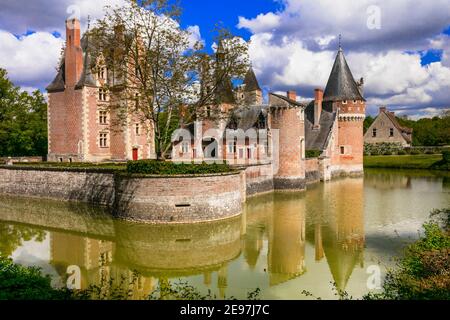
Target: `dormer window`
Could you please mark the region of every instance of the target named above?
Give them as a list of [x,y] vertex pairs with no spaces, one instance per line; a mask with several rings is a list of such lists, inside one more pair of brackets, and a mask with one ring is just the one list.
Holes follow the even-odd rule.
[[348,103],[348,101],[347,100],[343,100],[342,103],[343,105],[347,105]]

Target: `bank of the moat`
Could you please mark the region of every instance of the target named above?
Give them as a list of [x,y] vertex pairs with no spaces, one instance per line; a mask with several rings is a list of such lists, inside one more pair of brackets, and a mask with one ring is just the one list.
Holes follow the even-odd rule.
[[[304,191],[311,184],[320,182],[319,163],[317,159],[306,160],[307,171],[304,178],[295,180],[292,185],[284,180],[281,186],[274,176],[273,164],[258,165],[236,168],[229,172],[197,175],[132,175],[117,171],[100,171],[87,168],[73,168],[65,170],[61,168],[38,168],[31,166],[0,166],[0,194],[58,200],[83,202],[110,207],[115,218],[148,223],[194,223],[221,220],[235,217],[241,215],[247,198],[275,191],[290,192]],[[355,176],[362,175],[360,171],[349,174]],[[338,171],[334,175],[341,175]]]

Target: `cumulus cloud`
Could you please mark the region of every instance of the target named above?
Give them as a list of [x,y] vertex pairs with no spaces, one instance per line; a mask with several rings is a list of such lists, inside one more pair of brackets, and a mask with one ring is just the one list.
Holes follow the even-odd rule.
[[[442,0],[427,2],[417,0],[377,1],[366,0],[358,1],[344,0],[340,1],[324,0],[283,0],[285,10],[259,15],[253,19],[240,17],[238,27],[249,29],[253,34],[251,38],[250,55],[257,74],[262,84],[272,91],[283,91],[295,88],[301,96],[312,97],[314,88],[326,85],[337,50],[338,34],[342,33],[344,50],[355,78],[365,77],[365,92],[368,102],[370,113],[376,113],[379,104],[386,104],[403,111],[408,109],[417,114],[418,109],[430,109],[450,107],[450,37],[441,33],[450,24],[450,0]],[[431,49],[442,50],[442,61],[422,66],[422,52]],[[377,13],[379,8],[380,29],[368,29],[367,24],[368,18]]]
[[200,27],[197,25],[193,26],[189,26],[187,29],[190,35],[189,38],[189,45],[192,49],[197,43],[203,44],[204,46],[204,41],[201,36]]
[[27,0],[15,0],[13,1],[3,1],[1,5],[0,18],[0,29],[8,31],[14,34],[24,34],[29,30],[35,30],[51,32],[56,31],[63,34],[65,26],[64,23],[65,19],[76,17],[80,19],[85,27],[88,16],[92,19],[100,18],[104,16],[104,7],[108,5],[113,6],[124,4],[125,0],[35,0],[31,1]]
[[[240,17],[238,27],[248,29],[255,34],[259,33],[272,32],[280,37],[285,36],[301,39],[312,50],[319,50],[324,39],[330,39],[334,37],[333,41],[329,41],[329,47],[337,48],[337,35],[342,34],[346,49],[371,50],[379,51],[381,46],[403,50],[410,50],[414,48],[426,47],[428,39],[443,31],[449,25],[450,17],[450,0],[437,0],[433,1],[411,0],[382,1],[378,0],[339,0],[281,0],[284,5],[284,10],[274,13],[261,14],[254,18],[248,18]],[[376,28],[376,23],[379,17],[380,29]],[[279,39],[274,37],[274,41]]]
[[61,48],[63,44],[63,40],[55,37],[51,34],[46,32],[39,32],[18,38],[8,32],[0,30],[0,67],[7,70],[10,78],[15,84],[27,87],[27,90],[33,90],[30,88],[43,88],[51,81],[55,74],[55,69],[61,53]]

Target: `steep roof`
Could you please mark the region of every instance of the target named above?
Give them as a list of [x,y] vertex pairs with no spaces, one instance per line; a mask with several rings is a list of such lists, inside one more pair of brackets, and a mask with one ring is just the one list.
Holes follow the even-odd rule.
[[326,149],[327,145],[327,141],[337,116],[336,112],[330,112],[324,109],[322,111],[319,124],[321,128],[317,129],[314,129],[314,101],[310,102],[305,111],[305,146],[306,150],[317,150],[322,151]]
[[[96,87],[96,82],[91,71],[91,58],[90,49],[92,48],[92,44],[88,41],[88,37],[85,33],[81,40],[81,47],[83,54],[83,70],[81,74],[80,78],[75,88],[79,89],[85,86],[89,86]],[[52,92],[59,92],[65,90],[65,58],[64,56],[58,69],[58,73],[50,85],[47,86],[46,90],[51,93]]]
[[256,105],[254,106],[245,106],[234,109],[230,115],[230,117],[227,125],[228,129],[230,126],[237,127],[237,129],[241,129],[245,131],[255,127],[262,116],[266,121],[267,111],[267,106]]
[[233,90],[233,86],[231,81],[229,78],[218,83],[216,91],[216,99],[217,99],[219,103],[223,103],[234,104],[236,103],[236,101]]
[[337,54],[336,59],[329,78],[324,94],[324,101],[331,101],[354,100],[361,100],[365,101],[360,92],[349,67],[346,60],[342,49],[340,48]]
[[46,89],[49,93],[56,92],[60,92],[65,90],[65,66],[64,57],[61,62],[56,76],[52,82],[46,87]]
[[82,49],[84,54],[84,58],[83,71],[81,75],[80,79],[76,86],[76,90],[85,86],[96,87],[96,82],[92,74],[91,69],[91,55],[90,51],[91,45],[90,43],[87,35],[85,35],[82,39]]
[[300,107],[306,107],[306,104],[304,103],[299,102],[291,99],[285,96],[273,93],[270,93],[270,95],[271,95],[287,102],[290,104]]
[[396,129],[397,128],[400,131],[404,139],[409,143],[413,142],[412,141],[411,133],[412,134],[413,133],[413,129],[401,126],[393,112],[389,112],[386,108],[386,110],[382,110],[381,113],[384,113],[392,123]]
[[245,91],[247,92],[258,91],[256,90],[261,91],[261,89],[257,80],[256,76],[252,67],[251,66],[246,75],[243,83],[245,86]]

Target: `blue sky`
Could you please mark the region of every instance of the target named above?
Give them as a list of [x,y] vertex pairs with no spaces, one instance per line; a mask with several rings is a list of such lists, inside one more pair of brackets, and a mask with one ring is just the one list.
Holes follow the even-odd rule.
[[[415,117],[433,116],[450,107],[450,0],[425,1],[421,0],[320,0],[229,0],[223,1],[201,0],[180,0],[184,10],[181,23],[184,28],[195,26],[208,49],[212,46],[214,25],[220,22],[245,40],[251,40],[250,49],[251,60],[260,83],[265,91],[283,92],[295,89],[302,100],[312,98],[314,88],[325,86],[336,54],[338,34],[342,34],[344,51],[355,78],[365,77],[366,83],[365,91],[369,107],[369,113],[374,114],[380,105],[386,105],[392,110]],[[88,16],[94,19],[104,15],[104,5],[122,4],[124,0],[0,0],[0,67],[7,70],[11,79],[26,90],[43,89],[53,78],[65,37],[64,21],[74,12],[79,14],[84,28]],[[380,25],[376,28],[368,27],[374,20]]]
[[198,0],[181,0],[181,4],[183,8],[182,24],[185,26],[194,25],[198,25],[202,31],[202,35],[208,44],[211,44],[213,35],[211,31],[213,30],[216,23],[220,22],[231,29],[237,35],[249,41],[251,34],[250,30],[240,29],[236,27],[239,21],[238,16],[250,17],[254,17],[262,13],[267,13],[272,11],[276,11],[282,8],[281,3],[271,0],[256,0],[258,1],[240,0],[212,1]]

